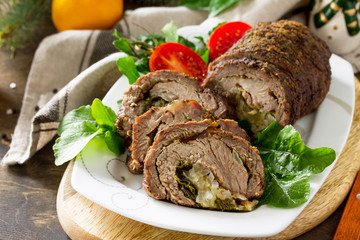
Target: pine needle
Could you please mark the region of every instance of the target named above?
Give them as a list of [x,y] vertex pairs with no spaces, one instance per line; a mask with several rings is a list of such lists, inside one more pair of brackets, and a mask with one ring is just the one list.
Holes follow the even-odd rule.
[[5,47],[11,50],[12,55],[13,57],[17,48],[24,45],[29,41],[32,40],[32,36],[33,32],[41,23],[45,19],[50,16],[50,12],[51,0],[7,0],[9,1],[0,0],[0,47],[6,46]]

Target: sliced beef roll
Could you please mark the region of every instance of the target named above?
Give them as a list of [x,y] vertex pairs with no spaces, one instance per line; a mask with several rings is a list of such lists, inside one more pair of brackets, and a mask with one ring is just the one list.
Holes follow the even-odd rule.
[[236,105],[237,115],[240,120],[244,119],[249,121],[254,132],[261,131],[273,121],[277,121],[283,126],[294,123],[298,119],[318,108],[329,90],[331,75],[329,60],[331,54],[325,42],[321,40],[309,31],[308,27],[293,21],[282,20],[273,22],[260,23],[250,30],[227,52],[212,62],[209,67],[209,72],[202,87],[218,90],[231,99]]
[[163,70],[161,71],[152,72],[139,78],[124,94],[122,104],[120,107],[117,117],[116,126],[120,135],[129,139],[132,135],[132,126],[134,123],[136,118],[140,116],[152,107],[164,106],[172,101],[177,100],[194,99],[203,107],[213,113],[216,118],[234,118],[235,111],[227,103],[224,98],[213,90],[205,90],[200,87],[196,79],[187,75],[171,71]]
[[[130,150],[132,153],[131,159],[128,159],[127,164],[130,172],[138,174],[143,174],[143,164],[148,148],[152,145],[154,138],[158,132],[168,127],[178,123],[182,123],[190,121],[200,121],[206,119],[214,119],[213,115],[202,107],[194,100],[176,100],[166,106],[161,108],[155,107],[152,108],[136,119],[133,126],[132,143]],[[236,121],[225,119],[221,119],[216,121],[218,122],[220,128],[226,131],[232,132],[235,135],[243,138],[249,140],[247,133],[242,128],[238,127],[238,123]]]
[[190,122],[177,124],[160,131],[157,135],[154,142],[146,156],[144,167],[144,178],[143,187],[150,196],[156,199],[169,200],[176,204],[195,207],[228,211],[244,211],[252,210],[258,202],[256,199],[261,197],[265,188],[264,169],[258,150],[247,141],[230,133],[217,128],[217,124],[208,119],[200,122]]
[[127,163],[129,170],[133,173],[143,173],[143,163],[148,149],[152,144],[157,132],[169,126],[179,123],[191,121],[200,121],[209,118],[213,118],[212,114],[211,114],[202,107],[194,100],[176,100],[164,107],[159,108],[157,107],[153,107],[135,120],[133,127],[132,140],[132,144],[130,149],[132,153],[132,159]]

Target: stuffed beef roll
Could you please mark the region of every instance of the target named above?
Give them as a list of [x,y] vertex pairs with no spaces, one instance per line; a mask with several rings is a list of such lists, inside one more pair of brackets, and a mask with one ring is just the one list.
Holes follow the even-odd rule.
[[[200,121],[206,119],[214,119],[214,116],[208,111],[202,107],[194,100],[176,100],[164,107],[154,107],[136,119],[133,127],[132,144],[130,150],[132,153],[132,157],[128,160],[127,165],[129,169],[132,173],[143,173],[143,164],[147,151],[152,144],[157,133],[158,132],[168,127],[178,123],[182,123],[190,121]],[[219,119],[217,122],[220,128],[226,131],[232,132],[234,135],[242,137],[249,140],[247,134],[243,129],[239,127],[237,122],[229,119]]]
[[264,168],[258,150],[250,145],[247,140],[217,128],[217,124],[208,119],[200,122],[189,122],[174,125],[163,130],[158,133],[153,144],[146,155],[144,167],[144,178],[143,187],[148,194],[154,198],[171,201],[176,204],[187,206],[226,211],[248,211],[254,209],[258,201],[256,200],[262,196],[265,187],[264,174]]
[[135,119],[143,114],[152,107],[162,107],[175,100],[195,99],[202,107],[211,112],[216,118],[233,118],[235,114],[233,108],[230,107],[222,96],[213,90],[203,89],[200,87],[196,79],[187,75],[178,73],[173,71],[161,70],[162,71],[151,72],[148,74],[140,77],[124,94],[122,103],[117,116],[116,126],[119,134],[129,140],[132,136],[132,126],[135,122]]
[[309,31],[308,27],[293,21],[281,20],[273,22],[260,23],[250,30],[226,53],[213,61],[209,67],[209,73],[203,84],[205,88],[215,89],[231,99],[236,106],[237,115],[240,120],[248,120],[254,133],[265,129],[272,121],[277,121],[283,126],[294,123],[299,118],[317,109],[329,90],[331,75],[329,60],[331,54],[325,42],[321,40]]

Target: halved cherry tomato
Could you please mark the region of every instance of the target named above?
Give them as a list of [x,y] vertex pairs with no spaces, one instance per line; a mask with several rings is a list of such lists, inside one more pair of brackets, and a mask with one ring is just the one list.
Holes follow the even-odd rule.
[[224,53],[245,34],[244,33],[248,30],[252,28],[251,26],[243,22],[239,21],[230,22],[220,26],[213,31],[208,40],[207,45],[209,49],[209,60],[212,61]]
[[163,69],[174,70],[180,73],[184,73],[197,78],[198,82],[201,84],[205,77],[207,73],[207,65],[201,57],[195,52],[189,48],[181,44],[177,43],[170,42],[159,45],[152,53],[150,57],[149,64],[150,71],[163,70]]

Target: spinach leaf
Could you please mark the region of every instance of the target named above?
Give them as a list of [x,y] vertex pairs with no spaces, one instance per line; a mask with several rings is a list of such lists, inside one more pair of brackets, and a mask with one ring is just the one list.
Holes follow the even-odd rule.
[[196,202],[196,198],[198,194],[198,191],[196,187],[191,181],[191,180],[187,178],[184,172],[185,171],[189,171],[193,166],[191,163],[181,160],[175,168],[176,169],[175,178],[179,185],[181,190],[184,194],[185,196],[186,197]]
[[276,121],[268,126],[265,130],[258,134],[258,142],[255,144],[259,151],[265,168],[266,185],[264,194],[260,202],[278,207],[288,208],[297,206],[307,201],[310,193],[310,189],[308,180],[310,175],[320,173],[335,160],[336,155],[334,150],[326,147],[313,149],[306,146],[301,139],[300,135],[290,124],[282,128]]
[[115,131],[114,123],[116,119],[116,115],[113,110],[109,107],[104,105],[99,99],[94,99],[92,104],[91,107],[91,113],[93,117],[96,121],[96,123],[100,125],[101,126],[106,126]]
[[149,65],[149,58],[143,57],[145,58],[141,58],[137,60],[136,59],[135,66],[136,64],[136,68],[139,73],[146,74],[149,72],[150,72]]
[[121,154],[124,152],[125,152],[125,144],[124,139],[115,131],[111,131],[109,130],[105,132],[105,142],[109,150],[116,154],[120,155]]
[[154,33],[144,34],[132,39],[129,39],[122,36],[115,30],[113,35],[118,39],[113,42],[113,45],[120,51],[126,53],[129,57],[120,58],[117,62],[118,69],[128,78],[130,85],[135,83],[140,74],[146,74],[150,71],[149,66],[149,59],[154,49],[161,44],[168,42],[176,42],[188,47],[194,51],[208,64],[209,60],[209,51],[204,41],[201,37],[197,37],[199,41],[191,41],[183,37],[178,35],[178,29],[173,20],[164,26],[161,31],[162,35]]
[[76,157],[90,141],[96,137],[103,139],[110,151],[114,152],[116,154],[122,154],[125,150],[125,143],[121,136],[118,134],[114,125],[116,120],[116,115],[110,107],[104,105],[99,99],[95,99],[91,105],[82,106],[77,109],[70,111],[62,120],[58,129],[59,138],[57,138],[53,147],[56,165],[60,165]]
[[321,172],[335,160],[336,156],[335,151],[330,148],[322,148],[312,149],[306,146],[301,139],[300,134],[291,125],[287,125],[282,129],[278,123],[274,122],[266,129],[258,135],[258,143],[256,144],[261,154],[262,159],[264,163],[272,172],[288,176],[289,175],[295,175],[300,173],[309,174],[317,174]]
[[209,64],[209,50],[208,48],[204,48],[206,49],[198,50],[196,51],[204,61],[206,64]]
[[61,135],[55,142],[53,147],[55,159],[55,164],[58,166],[72,159],[77,156],[80,152],[87,144],[87,143],[97,135],[98,135],[101,129],[97,128],[93,122],[89,121],[84,121],[80,124],[72,125],[63,131]]
[[260,204],[266,204],[281,208],[291,208],[296,207],[304,203],[308,200],[310,192],[309,176],[301,174],[302,175],[296,175],[290,178],[280,177],[266,169],[265,171],[266,181],[266,187],[262,197],[260,200]]
[[216,29],[222,25],[223,25],[228,22],[225,21],[223,22],[221,22],[219,23],[209,31],[208,32],[209,37]]
[[134,56],[134,55],[133,51],[132,51],[128,41],[120,35],[116,29],[113,35],[118,38],[118,39],[113,42],[113,44],[118,50],[127,54],[130,56]]
[[137,78],[141,76],[140,75],[138,71],[133,58],[131,57],[125,57],[117,59],[117,63],[118,69],[127,77],[130,85],[136,82]]
[[154,33],[151,33],[147,34],[143,34],[136,37],[135,36],[135,40],[136,40],[140,42],[144,42],[151,46],[155,47],[165,42],[166,41],[164,36]]
[[196,51],[196,47],[195,43],[192,42],[185,38],[181,36],[180,35],[178,39],[178,43],[179,43],[183,45],[188,47],[194,51]]
[[60,123],[60,125],[58,127],[58,135],[61,135],[64,130],[70,127],[72,126],[70,125],[79,125],[84,121],[91,121],[95,122],[95,119],[92,117],[91,112],[91,108],[88,104],[87,106],[82,106],[77,109],[73,110],[66,114]]

